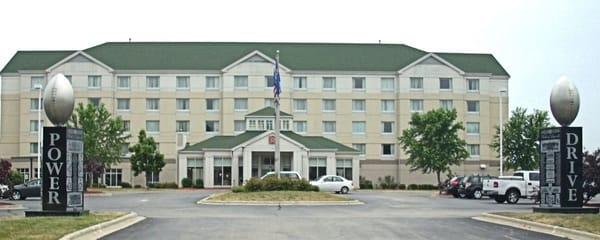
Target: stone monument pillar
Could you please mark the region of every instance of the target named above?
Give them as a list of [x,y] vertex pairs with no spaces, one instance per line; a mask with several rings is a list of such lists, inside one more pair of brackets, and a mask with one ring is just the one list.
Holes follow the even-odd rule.
[[84,197],[83,193],[84,187],[83,148],[83,129],[65,127],[66,123],[72,114],[74,107],[74,96],[73,89],[68,79],[63,74],[57,74],[48,82],[44,92],[44,110],[48,119],[56,126],[43,128],[43,144],[41,172],[42,186],[41,200],[42,204],[42,211],[26,211],[26,216],[61,216],[68,215],[77,216],[84,213]]
[[540,147],[540,206],[532,208],[534,212],[573,213],[599,213],[598,208],[583,208],[583,179],[582,168],[583,164],[582,139],[582,127],[570,127],[570,125],[575,119],[578,113],[579,107],[579,96],[577,88],[566,77],[561,77],[552,90],[550,98],[550,103],[552,114],[561,127],[546,128],[541,130],[539,135]]

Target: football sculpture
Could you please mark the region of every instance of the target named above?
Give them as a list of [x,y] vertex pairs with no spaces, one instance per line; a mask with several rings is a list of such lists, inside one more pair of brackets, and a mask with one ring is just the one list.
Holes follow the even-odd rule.
[[575,119],[578,113],[580,102],[578,91],[575,85],[565,77],[563,75],[556,83],[553,88],[551,92],[550,101],[550,105],[553,116],[560,125],[565,127],[570,125]]
[[49,81],[44,91],[43,98],[44,109],[47,117],[55,126],[62,126],[69,120],[74,108],[74,93],[70,81],[62,74],[57,74]]

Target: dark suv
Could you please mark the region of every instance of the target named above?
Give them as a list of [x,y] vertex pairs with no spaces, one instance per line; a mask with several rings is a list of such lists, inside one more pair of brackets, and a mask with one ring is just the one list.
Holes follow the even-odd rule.
[[473,198],[477,199],[481,199],[483,195],[482,193],[483,185],[483,180],[484,180],[492,178],[491,176],[487,176],[471,175],[473,176],[468,176],[464,177],[460,184],[460,186],[458,190],[458,193],[460,198],[466,198],[464,197],[471,199]]

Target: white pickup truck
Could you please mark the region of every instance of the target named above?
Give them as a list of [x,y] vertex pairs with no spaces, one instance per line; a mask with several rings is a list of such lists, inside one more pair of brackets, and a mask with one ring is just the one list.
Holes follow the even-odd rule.
[[497,178],[493,178],[488,180],[484,180],[483,185],[483,194],[492,198],[498,203],[506,202],[510,204],[516,204],[520,198],[534,198],[538,194],[539,184],[539,171],[517,171],[511,176],[501,176]]

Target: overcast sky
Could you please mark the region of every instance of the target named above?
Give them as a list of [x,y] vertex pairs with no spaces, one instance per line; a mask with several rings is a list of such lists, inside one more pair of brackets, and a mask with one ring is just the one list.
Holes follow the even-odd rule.
[[510,109],[521,108],[549,110],[549,96],[551,88],[561,75],[565,75],[578,87],[582,102],[578,116],[573,126],[584,126],[584,147],[589,150],[600,148],[600,96],[600,1],[496,1],[413,1],[343,1],[305,0],[288,3],[284,1],[201,1],[127,1],[33,1],[21,0],[0,2],[0,22],[3,26],[0,41],[0,65],[4,66],[17,50],[80,50],[109,41],[127,41],[130,37],[134,41],[231,41],[342,42],[375,43],[380,40],[384,43],[403,43],[426,51],[449,52],[492,53],[511,75],[509,85]]

